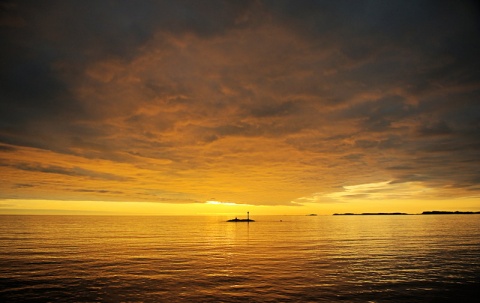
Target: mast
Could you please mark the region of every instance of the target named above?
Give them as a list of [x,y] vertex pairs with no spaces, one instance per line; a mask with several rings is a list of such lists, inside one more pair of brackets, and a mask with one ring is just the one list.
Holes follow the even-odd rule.
[[249,218],[249,212],[247,212],[247,220],[251,220]]

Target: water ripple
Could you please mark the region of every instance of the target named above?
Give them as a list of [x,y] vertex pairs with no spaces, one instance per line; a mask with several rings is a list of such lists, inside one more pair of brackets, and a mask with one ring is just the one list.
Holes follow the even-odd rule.
[[451,216],[340,217],[264,217],[251,224],[229,224],[223,218],[209,217],[119,217],[3,216],[0,228],[0,298],[2,302],[242,302],[442,302],[475,302],[480,288],[480,216]]

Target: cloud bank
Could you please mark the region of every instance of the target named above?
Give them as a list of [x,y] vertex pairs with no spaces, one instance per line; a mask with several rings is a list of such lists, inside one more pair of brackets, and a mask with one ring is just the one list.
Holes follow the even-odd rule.
[[367,197],[389,190],[403,193],[405,188],[426,188],[423,199],[478,197],[480,188],[479,154],[480,146],[480,39],[479,6],[473,1],[142,1],[6,1],[1,4],[0,33],[2,41],[0,78],[0,168],[2,172],[0,198],[76,199],[186,203],[207,201],[212,195],[223,201],[256,205],[294,205],[306,200],[317,203],[339,199],[349,200],[349,193],[366,195],[363,185],[387,182],[391,186],[372,186]]

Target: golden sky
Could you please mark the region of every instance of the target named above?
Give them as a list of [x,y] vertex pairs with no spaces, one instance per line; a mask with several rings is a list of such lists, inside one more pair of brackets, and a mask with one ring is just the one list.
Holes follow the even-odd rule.
[[235,214],[247,211],[258,214],[289,214],[399,211],[416,213],[426,210],[480,210],[480,27],[479,8],[474,1],[439,2],[433,1],[181,1],[6,1],[0,4],[1,65],[0,108],[0,213],[162,214]]

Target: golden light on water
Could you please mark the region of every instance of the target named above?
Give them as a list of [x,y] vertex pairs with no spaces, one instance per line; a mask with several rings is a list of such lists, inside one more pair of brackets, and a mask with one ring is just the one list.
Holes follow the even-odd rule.
[[346,216],[255,216],[255,223],[228,223],[224,214],[216,216],[165,216],[161,217],[133,216],[2,216],[0,227],[0,260],[3,284],[2,295],[6,302],[29,301],[76,302],[109,301],[113,298],[127,302],[147,301],[226,302],[313,301],[344,302],[369,301],[394,302],[430,301],[449,302],[476,302],[478,290],[476,280],[480,267],[479,251],[480,237],[478,215]]

